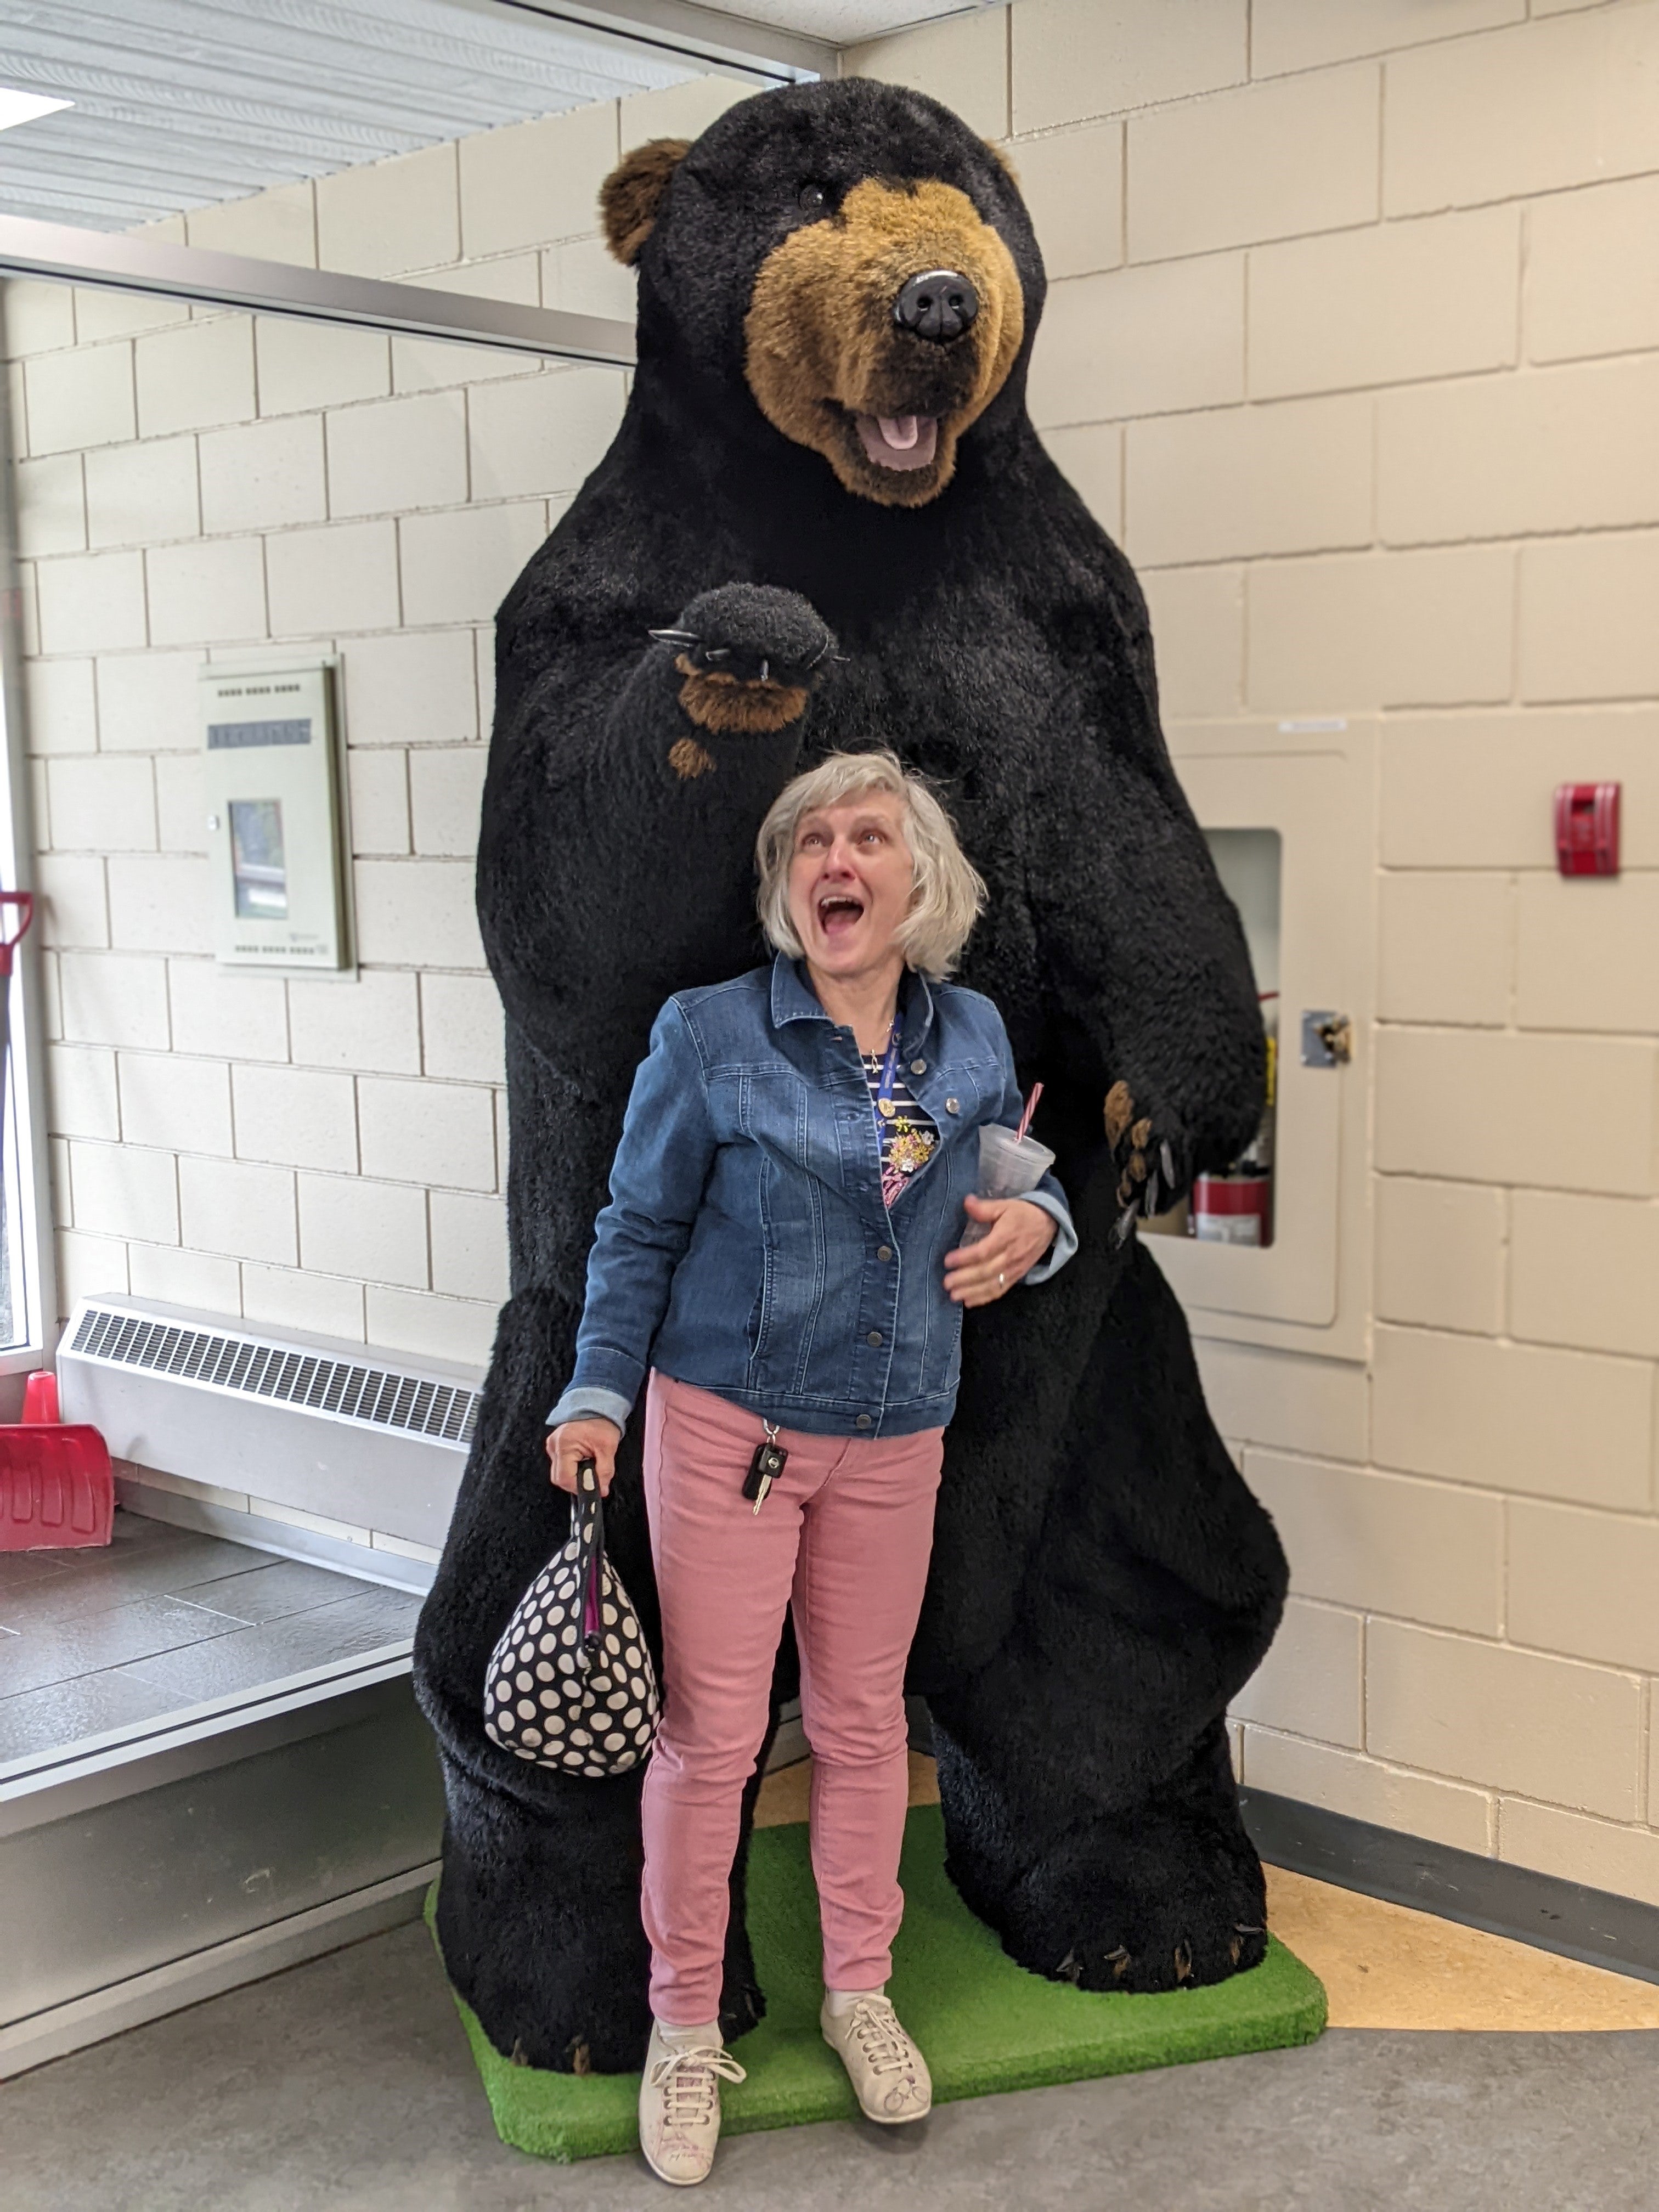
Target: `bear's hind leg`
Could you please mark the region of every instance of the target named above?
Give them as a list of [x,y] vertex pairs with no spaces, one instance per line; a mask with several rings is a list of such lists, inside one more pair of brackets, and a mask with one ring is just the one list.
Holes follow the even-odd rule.
[[638,1774],[604,1784],[572,1777],[553,1780],[558,1808],[543,1815],[523,1801],[488,1785],[446,1756],[447,1819],[436,1930],[448,1977],[496,2048],[515,2063],[559,2072],[628,2072],[640,2067],[650,2029],[647,1997],[647,1954],[640,1917]]
[[[575,2074],[637,2071],[651,2027],[647,1993],[649,1958],[640,1914],[639,1773],[606,1784],[572,1777],[561,1817],[548,1819],[446,1761],[448,1804],[436,1929],[447,1972],[497,2049],[520,2064]],[[765,2013],[744,1921],[744,1877],[750,1814],[758,1775],[745,1808],[744,1836],[733,1872],[720,2012],[721,2032],[729,2042],[757,2024]]]
[[1013,1803],[936,1721],[933,1735],[946,1825],[947,1869],[969,1907],[997,1931],[1011,1956],[1031,1971],[1087,1989],[1157,1991],[1217,1982],[1259,1963],[1267,1949],[1264,1881],[1259,1859],[1242,1825],[1222,1723],[1206,1731],[1180,1771],[1136,1803],[1079,1813],[1051,1831],[1042,1826],[1030,1801]]
[[1012,1625],[993,1660],[952,1680],[942,1668],[924,1686],[934,1720],[951,1872],[965,1899],[1030,1969],[1090,1987],[1153,1990],[1221,1980],[1265,1956],[1264,1880],[1241,1818],[1222,1715],[1260,1662],[1279,1619],[1288,1571],[1271,1522],[1243,1480],[1207,1414],[1184,1317],[1161,1274],[1140,1249],[1132,1246],[1079,1383],[1064,1448],[1034,1465],[1010,1457],[1005,1483],[1035,1482],[1044,1509],[1042,1534],[1025,1562],[1003,1565],[1017,1581]]

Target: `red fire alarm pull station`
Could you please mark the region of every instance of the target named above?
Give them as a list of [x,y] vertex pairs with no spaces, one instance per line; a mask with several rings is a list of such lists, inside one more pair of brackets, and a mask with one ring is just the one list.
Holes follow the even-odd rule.
[[1555,836],[1559,872],[1565,877],[1616,875],[1619,872],[1619,847],[1620,785],[1616,782],[1560,784],[1555,793]]

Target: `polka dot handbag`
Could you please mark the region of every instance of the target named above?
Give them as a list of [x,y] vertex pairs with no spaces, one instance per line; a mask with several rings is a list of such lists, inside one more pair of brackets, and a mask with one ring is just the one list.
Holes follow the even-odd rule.
[[485,1729],[495,1743],[522,1759],[596,1779],[618,1775],[635,1766],[650,1751],[659,1720],[659,1698],[653,1662],[630,1601],[605,1552],[603,1510],[590,1460],[579,1469],[584,1493],[574,1504],[572,1534],[522,1597],[490,1658],[485,1683]]

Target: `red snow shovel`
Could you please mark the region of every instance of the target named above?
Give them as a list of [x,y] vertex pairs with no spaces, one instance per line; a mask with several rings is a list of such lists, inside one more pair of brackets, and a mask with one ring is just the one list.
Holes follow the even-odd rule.
[[[59,1419],[55,1376],[45,1370],[27,1378],[21,1425],[0,1426],[0,1552],[104,1545],[111,1541],[113,1506],[112,1472],[108,1450],[100,1431],[88,1425],[63,1425]],[[33,902],[28,892],[0,892],[0,1131],[3,1130],[5,1065],[8,1055],[10,988],[15,948],[32,922]]]
[[[39,1419],[19,1425],[0,1425],[0,1553],[106,1545],[111,1542],[114,1503],[112,1462],[104,1438],[94,1426]],[[49,1375],[31,1376],[30,1384],[56,1379]]]

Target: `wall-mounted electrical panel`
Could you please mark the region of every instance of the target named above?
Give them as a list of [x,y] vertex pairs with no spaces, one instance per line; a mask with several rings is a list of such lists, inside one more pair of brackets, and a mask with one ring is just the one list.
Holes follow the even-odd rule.
[[318,971],[346,970],[352,963],[331,662],[264,671],[207,669],[201,678],[204,782],[216,956],[222,963]]

